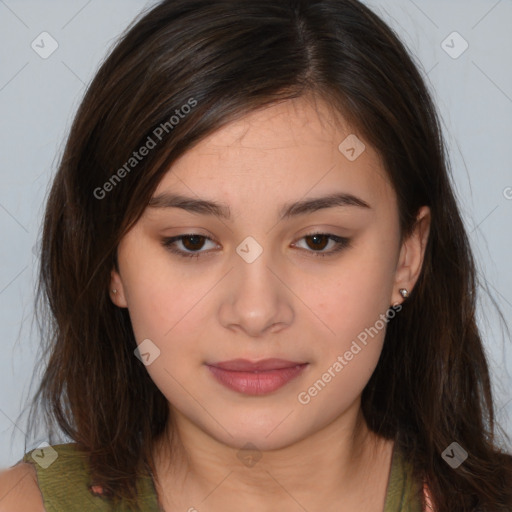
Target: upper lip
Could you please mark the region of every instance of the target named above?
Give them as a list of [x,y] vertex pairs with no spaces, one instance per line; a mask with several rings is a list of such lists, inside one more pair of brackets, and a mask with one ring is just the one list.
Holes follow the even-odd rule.
[[297,362],[275,358],[271,358],[253,362],[245,359],[238,359],[208,364],[212,366],[227,370],[236,371],[258,371],[273,370],[293,367],[305,364],[305,362]]

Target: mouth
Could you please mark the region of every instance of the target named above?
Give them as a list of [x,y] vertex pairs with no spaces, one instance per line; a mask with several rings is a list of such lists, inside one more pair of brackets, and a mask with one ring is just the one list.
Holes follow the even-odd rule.
[[215,379],[226,387],[234,391],[249,395],[263,395],[275,391],[300,375],[310,363],[304,362],[297,362],[280,359],[267,359],[254,362],[242,359],[233,360],[207,364],[206,365]]

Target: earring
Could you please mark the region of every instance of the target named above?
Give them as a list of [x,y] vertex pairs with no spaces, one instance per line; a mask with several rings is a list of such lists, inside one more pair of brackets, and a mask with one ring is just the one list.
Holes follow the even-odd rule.
[[402,288],[398,290],[400,291],[399,292],[403,298],[407,298],[409,295],[409,293],[407,289],[403,288]]
[[117,292],[117,290],[116,289],[112,289],[112,291],[115,295]]

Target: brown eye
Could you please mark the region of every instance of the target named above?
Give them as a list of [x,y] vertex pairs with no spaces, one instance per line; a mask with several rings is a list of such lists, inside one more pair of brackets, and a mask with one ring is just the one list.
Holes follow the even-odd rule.
[[204,244],[204,239],[205,241],[206,237],[199,235],[189,235],[191,236],[182,237],[182,243],[183,245],[187,250],[194,251],[201,249]]
[[[195,257],[196,258],[203,255],[211,255],[211,251],[202,251],[205,242],[215,242],[207,236],[192,233],[168,238],[163,238],[161,244],[171,252],[185,258]],[[306,241],[307,248],[305,250],[315,256],[330,256],[335,254],[350,246],[350,239],[329,234],[323,233],[312,233],[300,238]],[[333,246],[329,251],[324,251],[329,244],[329,242],[333,242]],[[180,242],[184,249],[176,247],[177,242]]]
[[[162,245],[168,249],[171,252],[183,257],[198,257],[204,253],[208,252],[210,251],[201,251],[207,241],[213,242],[213,240],[206,236],[198,234],[186,234],[162,239]],[[179,241],[184,248],[184,250],[177,248],[176,245]]]
[[[350,247],[350,239],[333,235],[326,233],[313,233],[306,235],[300,240],[306,240],[307,252],[313,253],[314,256],[330,256],[340,252],[344,249]],[[333,241],[333,247],[328,251],[324,251],[330,241]]]
[[316,234],[312,235],[309,235],[305,237],[303,237],[307,240],[311,240],[311,244],[308,243],[308,246],[313,249],[317,249],[322,250],[326,247],[330,239],[331,238],[327,235],[323,234]]

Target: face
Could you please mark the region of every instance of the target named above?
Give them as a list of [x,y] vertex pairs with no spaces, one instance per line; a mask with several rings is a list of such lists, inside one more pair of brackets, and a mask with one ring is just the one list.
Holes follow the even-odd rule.
[[[401,247],[396,197],[376,152],[341,119],[334,120],[326,105],[303,98],[289,101],[252,113],[209,136],[175,162],[161,181],[145,213],[121,241],[118,250],[119,272],[113,271],[110,286],[118,291],[111,299],[120,307],[128,307],[136,339],[147,359],[147,372],[168,400],[172,413],[184,425],[193,426],[220,442],[238,449],[250,441],[260,449],[273,449],[288,445],[314,434],[342,416],[356,404],[379,359],[388,319],[400,312],[390,312],[390,305],[403,302],[398,288],[412,289],[419,273],[428,229],[409,238]],[[271,358],[286,360],[279,369],[259,373],[211,369],[216,363],[239,359],[255,362]],[[338,201],[310,203],[312,199],[344,194]],[[196,199],[219,204],[218,212],[211,206],[191,205]],[[191,198],[179,206],[171,195]]]

